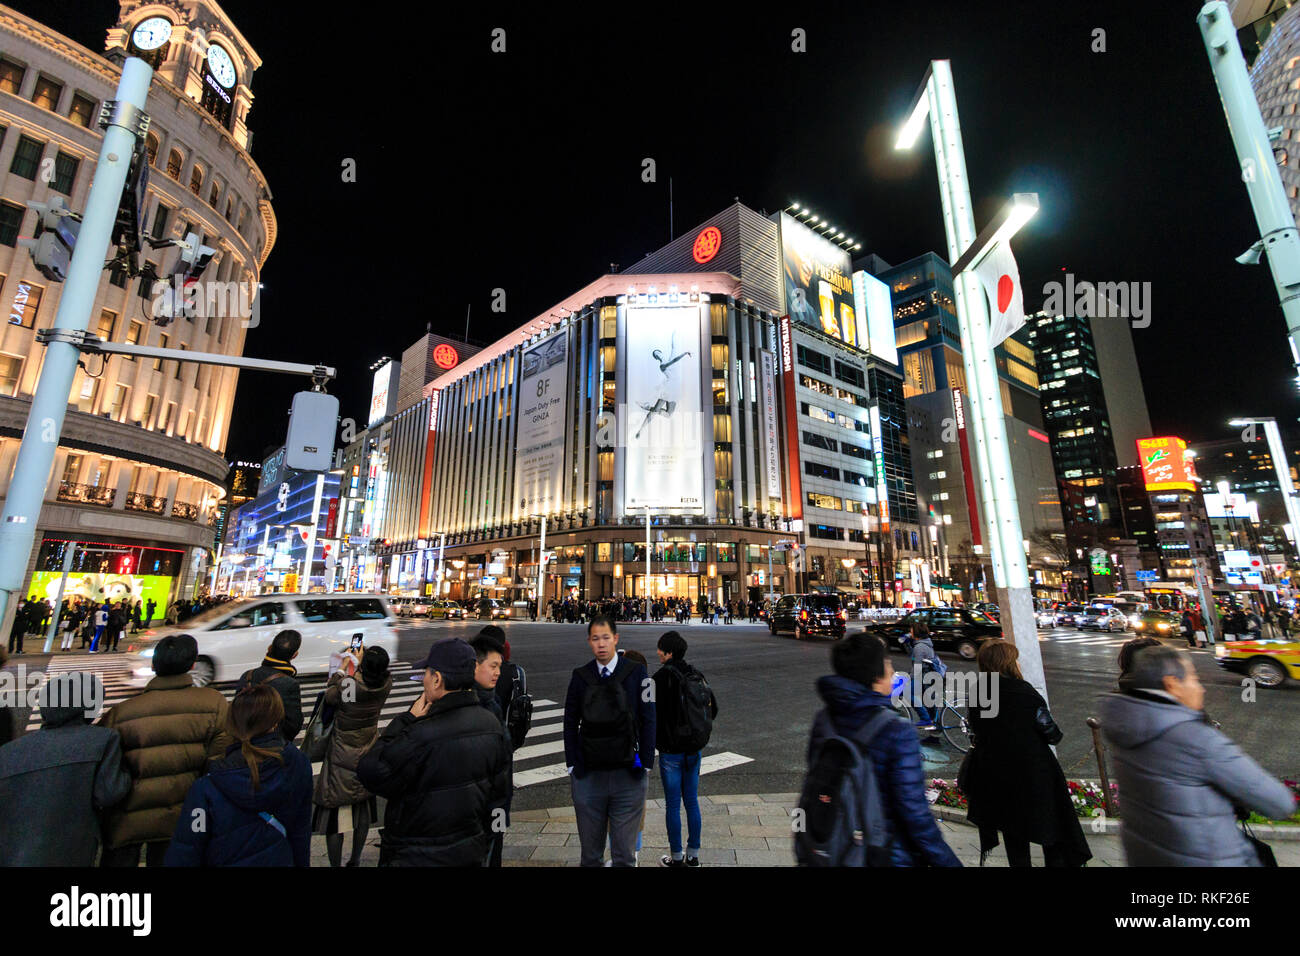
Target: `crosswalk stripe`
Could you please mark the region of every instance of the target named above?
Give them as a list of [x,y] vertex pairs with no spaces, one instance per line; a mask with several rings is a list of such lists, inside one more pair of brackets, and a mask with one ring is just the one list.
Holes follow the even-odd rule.
[[515,760],[520,761],[564,751],[564,740],[556,740],[530,746],[526,745],[515,751]]
[[[514,784],[517,789],[564,778],[567,774],[567,765],[562,762],[557,764],[521,771],[516,771],[514,775]],[[753,758],[730,752],[723,752],[702,757],[700,774],[708,774],[752,762]]]

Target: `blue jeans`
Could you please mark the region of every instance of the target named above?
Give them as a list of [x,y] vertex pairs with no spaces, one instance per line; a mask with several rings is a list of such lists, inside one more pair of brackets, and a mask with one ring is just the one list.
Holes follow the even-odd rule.
[[937,717],[936,713],[923,705],[923,682],[921,678],[930,672],[931,668],[927,666],[918,667],[914,664],[911,676],[911,703],[919,721],[924,724],[935,724]]
[[682,853],[681,823],[680,812],[683,800],[687,810],[688,839],[687,848],[698,853],[701,843],[702,821],[698,798],[698,790],[701,755],[697,752],[692,754],[659,754],[660,773],[664,791],[667,832],[672,853],[677,854]]

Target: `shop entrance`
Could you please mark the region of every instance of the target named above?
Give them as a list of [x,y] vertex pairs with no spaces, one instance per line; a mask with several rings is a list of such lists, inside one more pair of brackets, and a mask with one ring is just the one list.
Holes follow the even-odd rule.
[[[652,600],[676,598],[697,601],[700,595],[701,576],[696,574],[651,575],[649,593]],[[645,593],[644,584],[646,578],[644,574],[626,576],[626,593],[632,597],[643,597]]]

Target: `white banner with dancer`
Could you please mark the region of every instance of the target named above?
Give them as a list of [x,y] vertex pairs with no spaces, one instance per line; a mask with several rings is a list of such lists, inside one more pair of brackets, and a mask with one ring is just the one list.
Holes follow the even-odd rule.
[[702,440],[701,379],[701,305],[660,307],[629,306],[626,315],[626,425],[625,511],[648,506],[670,512],[704,513],[704,444]]

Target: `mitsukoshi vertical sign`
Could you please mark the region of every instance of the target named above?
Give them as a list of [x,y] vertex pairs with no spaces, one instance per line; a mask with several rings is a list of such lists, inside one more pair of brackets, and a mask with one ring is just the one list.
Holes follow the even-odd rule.
[[516,443],[515,484],[514,499],[521,515],[549,513],[557,508],[563,496],[567,378],[567,334],[556,334],[524,353],[520,380],[519,421]]
[[626,421],[619,430],[626,430],[625,510],[648,506],[670,512],[699,513],[704,512],[704,450],[701,433],[701,308],[700,304],[626,307]]

